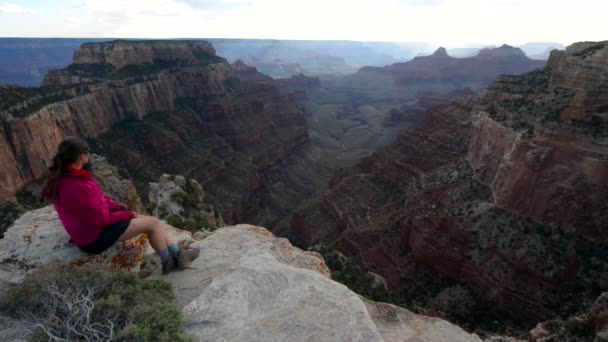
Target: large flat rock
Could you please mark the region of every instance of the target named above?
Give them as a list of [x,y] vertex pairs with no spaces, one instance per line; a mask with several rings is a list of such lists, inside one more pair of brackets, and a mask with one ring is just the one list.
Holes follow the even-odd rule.
[[[5,286],[19,283],[27,273],[52,262],[56,261],[68,263],[75,265],[100,266],[109,270],[117,270],[133,272],[138,272],[146,256],[154,253],[147,240],[145,235],[126,241],[117,243],[106,251],[98,255],[89,255],[81,251],[77,246],[70,242],[69,236],[62,225],[52,205],[27,212],[14,222],[12,226],[8,228],[3,239],[0,239],[0,294]],[[185,241],[192,240],[192,233],[175,228],[163,223],[165,228],[175,241]]]
[[475,335],[470,335],[458,327],[439,319],[417,315],[407,310],[391,305],[364,300],[346,287],[330,279],[329,271],[319,254],[303,251],[293,246],[285,239],[275,237],[264,228],[248,225],[238,225],[220,229],[209,237],[192,245],[201,249],[201,255],[185,270],[172,273],[168,276],[154,275],[171,282],[174,286],[178,302],[183,308],[186,331],[197,341],[470,341],[482,341]]

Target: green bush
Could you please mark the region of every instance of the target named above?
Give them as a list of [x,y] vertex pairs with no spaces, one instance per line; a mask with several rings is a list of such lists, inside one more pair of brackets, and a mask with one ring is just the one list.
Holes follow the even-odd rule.
[[168,224],[169,223],[172,226],[179,228],[182,228],[184,224],[184,221],[179,215],[173,214],[166,218]]
[[76,268],[58,264],[51,264],[27,276],[19,287],[12,288],[8,291],[5,301],[0,309],[5,313],[30,328],[32,340],[38,341],[57,340],[83,341],[88,340],[149,341],[191,341],[181,330],[182,320],[180,310],[173,302],[174,297],[171,285],[165,281],[142,279],[135,275],[121,272],[109,272],[97,269]]
[[325,246],[313,249],[321,254],[326,262],[331,271],[332,279],[346,286],[353,291],[363,296],[372,300],[381,302],[394,303],[393,296],[389,290],[381,286],[373,287],[374,279],[372,275],[362,270],[356,265],[347,260],[342,260],[335,251]]
[[187,230],[192,232],[196,232],[205,229],[212,231],[218,228],[209,223],[207,219],[198,216],[191,219],[184,219],[178,215],[172,214],[166,219],[169,224],[174,227]]
[[157,206],[157,204],[153,203],[149,203],[145,205],[146,212],[149,214],[152,214],[156,208]]
[[185,209],[194,209],[198,208],[201,203],[201,201],[193,194],[191,195],[181,191],[176,191],[171,195],[171,199],[177,202],[179,202],[183,205]]

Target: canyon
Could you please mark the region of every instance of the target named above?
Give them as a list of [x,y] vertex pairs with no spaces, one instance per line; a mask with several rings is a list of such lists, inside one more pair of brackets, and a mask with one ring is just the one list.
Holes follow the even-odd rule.
[[240,60],[229,63],[211,43],[198,40],[162,41],[118,41],[83,44],[74,54],[73,63],[62,69],[50,71],[39,88],[0,85],[0,162],[4,167],[0,177],[0,201],[10,209],[0,211],[0,223],[6,228],[18,217],[9,206],[36,195],[38,179],[43,178],[57,143],[71,134],[87,139],[93,152],[104,156],[143,198],[149,212],[160,213],[144,196],[173,181],[165,174],[182,175],[205,190],[206,211],[219,224],[248,223],[263,226],[301,248],[324,248],[340,253],[362,271],[375,274],[386,283],[392,302],[421,313],[446,319],[486,337],[496,333],[522,336],[536,324],[584,313],[608,286],[607,252],[608,200],[608,43],[577,43],[562,51],[553,51],[547,62],[528,59],[522,50],[508,46],[482,49],[473,57],[453,58],[442,47],[433,54],[382,67],[365,67],[350,75],[297,75],[276,80]]
[[573,315],[586,309],[608,286],[607,254],[608,196],[608,106],[608,43],[576,43],[563,51],[553,51],[546,67],[521,76],[501,76],[478,97],[458,98],[450,104],[429,109],[418,125],[401,133],[392,144],[375,152],[354,166],[336,173],[327,192],[299,209],[292,215],[288,237],[298,246],[327,245],[341,252],[360,266],[385,278],[399,301],[430,310],[465,326],[491,329],[492,321],[511,322],[525,330],[540,321]]
[[[485,49],[479,56],[460,60],[447,56],[437,57],[445,48],[433,55],[418,57],[409,62],[395,64],[381,68],[364,67],[354,74],[345,76],[319,76],[319,83],[308,83],[306,87],[302,87],[302,78],[295,85],[296,75],[289,80],[279,80],[288,90],[305,92],[306,96],[299,100],[307,118],[309,141],[294,150],[292,154],[269,169],[264,178],[265,187],[252,198],[256,207],[266,208],[248,221],[274,228],[273,232],[282,235],[287,233],[292,210],[327,190],[334,172],[340,169],[351,167],[374,151],[391,143],[401,130],[418,122],[428,107],[448,103],[459,96],[469,96],[481,91],[501,72],[507,71],[513,74],[521,74],[545,65],[544,61],[533,61],[526,57],[520,49],[505,46],[495,49]],[[476,64],[483,64],[473,80],[467,73],[460,73],[463,63],[471,68]],[[419,76],[409,84],[398,81],[405,74]],[[444,73],[450,77],[426,77],[425,74],[439,75]],[[404,72],[385,72],[389,69],[404,69]]]
[[[382,66],[410,60],[414,57],[428,55],[436,48],[436,44],[427,43],[339,41],[302,41],[267,39],[224,39],[203,37],[202,40],[212,43],[219,54],[232,62],[241,59],[249,65],[257,67],[259,71],[272,77],[289,77],[295,74],[302,73],[311,76],[346,74],[354,72],[362,66]],[[40,86],[48,70],[64,68],[72,62],[73,53],[82,43],[110,41],[109,39],[91,38],[0,38],[0,83],[34,87]],[[547,60],[549,51],[556,48],[563,49],[562,43],[529,43],[519,46],[531,59]],[[483,48],[487,48],[488,44],[479,44],[475,47],[463,48],[449,48],[448,53],[454,57],[470,57],[475,55]]]
[[205,42],[117,42],[85,45],[75,53],[75,63],[65,69],[49,72],[38,94],[28,97],[20,95],[21,88],[3,88],[5,97],[20,99],[2,108],[3,128],[0,140],[0,158],[5,167],[0,179],[3,199],[10,198],[26,184],[45,175],[55,146],[66,136],[75,135],[88,139],[94,151],[100,151],[142,186],[165,172],[186,174],[200,180],[209,189],[228,222],[240,221],[248,208],[246,197],[260,186],[259,171],[288,154],[296,146],[307,140],[306,123],[302,113],[288,95],[279,93],[272,79],[239,62],[231,64],[216,55],[212,45]]
[[[204,41],[119,41],[84,44],[74,54],[74,63],[63,69],[50,71],[44,79],[42,88],[1,87],[3,134],[0,144],[1,158],[8,167],[0,178],[2,188],[1,199],[12,199],[26,185],[43,176],[52,154],[52,149],[64,136],[77,135],[88,139],[94,151],[106,156],[121,169],[125,177],[133,177],[140,192],[163,173],[180,173],[198,180],[206,187],[228,223],[255,222],[276,228],[276,232],[286,231],[292,208],[325,190],[335,169],[351,166],[376,149],[389,143],[401,130],[417,120],[427,107],[471,92],[450,81],[439,79],[414,86],[396,82],[384,75],[370,75],[362,71],[353,75],[319,79],[303,76],[274,80],[238,60],[231,64],[217,55],[213,45]],[[507,58],[498,52],[490,48],[485,54],[502,56],[498,64],[523,73],[542,61],[521,67],[521,50],[508,48]],[[423,62],[423,70],[451,70],[442,59],[432,56],[418,57],[409,64]],[[483,80],[468,83],[476,90],[482,89],[499,70],[495,70]]]

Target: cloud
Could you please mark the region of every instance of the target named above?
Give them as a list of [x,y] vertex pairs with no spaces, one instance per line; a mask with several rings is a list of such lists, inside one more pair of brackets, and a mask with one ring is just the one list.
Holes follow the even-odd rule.
[[33,12],[31,11],[23,8],[17,5],[10,3],[4,3],[0,4],[0,13],[22,14],[29,14]]
[[[60,0],[50,13],[46,6],[36,6],[34,1],[0,0],[0,36],[98,37],[169,38],[203,38],[207,37],[297,39],[342,39],[368,41],[426,41],[451,46],[473,43],[518,45],[530,41],[558,41],[566,43],[583,40],[605,40],[603,13],[608,12],[608,0],[586,0],[578,2],[567,0],[327,0],[134,0]],[[36,15],[11,15],[3,13],[27,13],[32,9]],[[59,18],[68,18],[74,21],[64,22]],[[18,3],[18,7],[3,1]],[[513,25],[513,18],[517,18],[517,25]]]
[[193,9],[181,1],[171,0],[173,1],[159,0],[133,0],[126,2],[119,0],[89,0],[84,2],[80,5],[80,9],[82,9],[89,13],[111,17],[117,17],[117,19],[129,17],[133,18],[140,17],[178,17],[186,14]]
[[237,9],[246,6],[254,5],[256,1],[250,0],[179,0],[179,2],[183,3],[198,9],[213,11],[224,11]]
[[403,6],[436,6],[440,5],[445,1],[443,0],[399,0],[399,4]]

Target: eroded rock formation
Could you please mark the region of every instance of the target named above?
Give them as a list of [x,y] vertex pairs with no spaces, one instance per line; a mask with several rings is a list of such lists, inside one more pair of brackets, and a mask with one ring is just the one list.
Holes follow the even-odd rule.
[[383,67],[365,67],[360,69],[358,73],[381,73],[393,76],[398,83],[405,85],[418,85],[431,82],[451,82],[460,87],[468,87],[478,88],[491,83],[498,75],[507,74],[522,74],[544,66],[546,62],[528,58],[519,48],[504,45],[497,48],[489,48],[481,50],[476,56],[464,58],[456,58],[449,56],[445,48],[440,48],[429,56],[416,57],[410,61],[403,63],[397,63]]
[[[321,243],[332,245],[365,269],[383,276],[390,287],[402,295],[401,301],[437,311],[474,329],[493,329],[484,323],[493,320],[526,322],[524,326],[561,315],[566,316],[585,309],[608,285],[608,254],[606,250],[608,219],[608,163],[606,101],[608,66],[608,43],[575,44],[563,52],[553,52],[547,68],[521,76],[501,77],[479,98],[457,100],[449,106],[429,110],[420,125],[401,134],[393,144],[362,160],[357,166],[337,173],[325,195],[301,208],[292,216],[290,238],[301,247]],[[444,292],[456,288],[461,292],[459,310],[449,310],[450,305],[441,304]]]
[[75,54],[74,64],[65,69],[50,73],[45,81],[46,87],[16,95],[14,89],[6,89],[6,96],[19,101],[8,102],[1,110],[3,126],[0,136],[0,162],[4,168],[0,178],[0,200],[10,199],[26,184],[45,175],[56,146],[66,136],[75,135],[88,139],[92,145],[118,167],[130,170],[140,190],[166,172],[197,178],[217,202],[227,223],[238,220],[251,209],[247,198],[263,184],[259,173],[273,163],[289,154],[292,149],[307,140],[306,123],[303,115],[289,95],[280,93],[272,79],[241,63],[230,64],[216,55],[210,44],[203,42],[177,41],[147,42],[117,41],[97,44],[85,44]]

